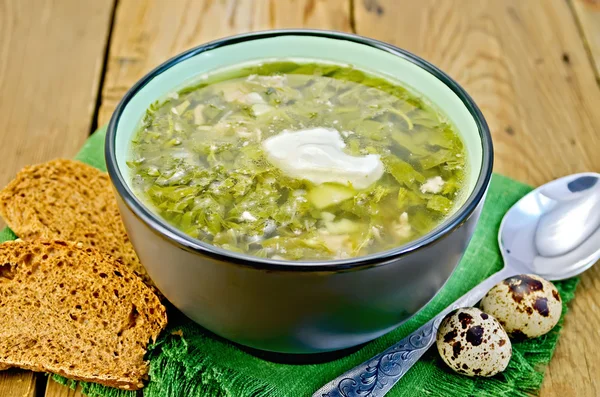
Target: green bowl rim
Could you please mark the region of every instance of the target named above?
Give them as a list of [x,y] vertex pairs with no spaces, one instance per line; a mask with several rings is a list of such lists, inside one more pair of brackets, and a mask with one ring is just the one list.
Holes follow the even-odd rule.
[[[105,156],[108,172],[117,192],[132,212],[155,232],[180,248],[223,261],[265,270],[294,271],[338,271],[368,267],[389,263],[412,252],[426,247],[445,237],[466,222],[484,198],[491,179],[493,164],[493,146],[490,131],[483,114],[470,96],[457,82],[431,63],[405,50],[377,40],[353,34],[334,31],[311,29],[278,29],[241,34],[220,39],[198,46],[173,57],[151,71],[138,81],[125,95],[119,103],[110,119],[105,142]],[[462,206],[440,226],[418,239],[396,248],[364,256],[338,260],[316,261],[294,261],[267,259],[225,250],[187,235],[169,224],[146,207],[130,189],[119,169],[115,153],[117,125],[127,103],[146,85],[155,77],[177,64],[201,53],[225,46],[253,40],[292,35],[318,37],[348,41],[372,47],[392,54],[409,61],[428,72],[445,84],[458,96],[470,113],[478,128],[482,145],[482,161],[479,175],[473,190]]]

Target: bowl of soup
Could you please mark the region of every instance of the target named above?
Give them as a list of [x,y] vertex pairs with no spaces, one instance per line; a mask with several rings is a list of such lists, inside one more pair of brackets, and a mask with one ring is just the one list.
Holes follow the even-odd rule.
[[375,40],[345,33],[309,30],[280,30],[245,34],[218,40],[184,52],[154,69],[129,90],[116,109],[109,124],[105,149],[107,166],[117,194],[122,217],[139,258],[162,293],[174,306],[200,325],[222,337],[252,348],[283,353],[320,353],[354,347],[389,332],[423,308],[443,286],[463,255],[477,222],[491,176],[493,151],[490,133],[482,114],[468,94],[444,72],[409,52]]

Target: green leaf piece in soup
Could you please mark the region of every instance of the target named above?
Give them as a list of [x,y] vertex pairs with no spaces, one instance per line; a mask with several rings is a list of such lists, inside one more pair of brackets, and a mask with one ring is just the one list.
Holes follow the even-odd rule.
[[[314,61],[280,60],[214,72],[197,84],[181,89],[150,105],[131,141],[130,155],[127,161],[136,195],[166,221],[192,237],[228,250],[264,258],[313,261],[348,258],[388,250],[420,237],[438,226],[453,210],[463,187],[465,163],[464,143],[447,118],[426,100],[396,82],[350,66]],[[265,140],[286,130],[295,131],[313,128],[333,129],[338,132],[346,153],[354,157],[373,155],[383,164],[383,175],[367,188],[359,189],[348,184],[312,182],[291,177],[269,161],[262,145]]]

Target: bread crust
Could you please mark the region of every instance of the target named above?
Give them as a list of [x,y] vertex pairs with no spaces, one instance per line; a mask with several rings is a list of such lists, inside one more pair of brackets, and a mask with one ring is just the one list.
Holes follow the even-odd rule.
[[76,243],[52,240],[48,241],[14,241],[0,244],[0,369],[15,367],[58,374],[71,379],[93,382],[128,390],[135,390],[143,387],[148,371],[148,363],[144,358],[148,343],[155,340],[167,324],[166,310],[158,298],[131,270],[95,249]]

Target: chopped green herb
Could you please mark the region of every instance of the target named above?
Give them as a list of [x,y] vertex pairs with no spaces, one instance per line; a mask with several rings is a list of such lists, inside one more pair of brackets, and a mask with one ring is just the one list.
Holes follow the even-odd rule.
[[[131,154],[126,163],[131,170],[133,188],[160,216],[189,235],[229,250],[261,257],[294,260],[314,260],[343,258],[367,254],[396,247],[431,231],[451,212],[464,182],[465,155],[462,141],[445,116],[408,90],[394,82],[342,65],[279,61],[224,71],[213,75],[199,84],[184,89],[150,105],[131,143]],[[353,156],[377,155],[385,168],[383,176],[365,190],[347,184],[326,183],[315,185],[305,180],[291,178],[268,161],[262,147],[264,140],[285,130],[297,130],[316,127],[335,128],[343,139],[346,153]],[[442,178],[438,186],[427,183],[430,178]]]

